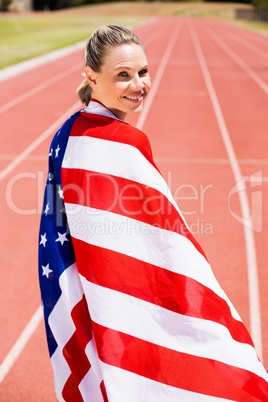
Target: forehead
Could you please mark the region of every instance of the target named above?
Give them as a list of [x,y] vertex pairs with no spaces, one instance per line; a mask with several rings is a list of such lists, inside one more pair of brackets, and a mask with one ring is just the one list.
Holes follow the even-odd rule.
[[125,44],[121,45],[115,46],[108,48],[105,56],[103,66],[104,68],[115,69],[126,66],[130,68],[138,67],[142,67],[147,65],[147,61],[146,56],[142,47],[136,44]]

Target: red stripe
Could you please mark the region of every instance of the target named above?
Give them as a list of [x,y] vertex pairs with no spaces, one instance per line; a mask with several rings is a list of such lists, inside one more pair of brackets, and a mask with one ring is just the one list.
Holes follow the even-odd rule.
[[72,169],[62,168],[61,172],[64,197],[65,202],[69,203],[76,204],[120,214],[151,225],[178,233],[189,239],[199,252],[206,258],[205,254],[201,247],[189,231],[183,220],[173,205],[162,193],[151,187],[127,179],[105,174],[78,169]]
[[103,397],[103,401],[105,402],[108,402],[108,399],[105,386],[104,383],[104,381],[101,381],[100,386],[101,392]]
[[83,112],[81,112],[79,117],[76,118],[71,131],[70,136],[88,136],[105,140],[112,141],[132,146],[138,149],[149,162],[158,170],[158,169],[152,159],[152,153],[150,144],[148,138],[143,132],[127,123],[109,117]]
[[159,306],[174,312],[184,315],[213,321],[221,324],[228,328],[231,335],[235,340],[243,343],[247,343],[253,346],[251,338],[247,330],[242,322],[234,319],[227,303],[210,289],[191,278],[181,275],[114,251],[91,245],[77,239],[73,239],[73,243],[76,255],[78,271],[83,276],[90,282],[124,293]]
[[74,375],[70,375],[64,386],[62,393],[63,399],[67,402],[84,402],[84,401],[81,394],[76,382],[76,381],[73,376]]
[[206,395],[229,399],[236,401],[251,402],[258,400],[263,401],[267,400],[268,394],[267,383],[261,378],[245,370],[230,366],[220,362],[209,359],[202,358],[174,351],[108,328],[99,325],[93,322],[93,329],[96,339],[96,343],[100,359],[107,364],[118,367],[155,381],[179,388]]
[[90,370],[91,365],[85,353],[85,348],[88,343],[92,338],[92,333],[91,320],[87,308],[87,307],[84,295],[81,300],[73,309],[71,315],[76,328],[76,330],[63,349],[63,354],[71,370],[73,378],[77,385],[78,386],[81,381],[86,374]]

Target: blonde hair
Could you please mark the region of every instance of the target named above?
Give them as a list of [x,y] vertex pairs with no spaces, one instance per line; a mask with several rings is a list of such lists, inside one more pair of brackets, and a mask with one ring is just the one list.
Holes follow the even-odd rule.
[[[98,29],[92,34],[87,43],[85,54],[85,60],[86,66],[89,66],[92,70],[96,72],[100,72],[103,64],[105,55],[108,48],[111,47],[126,44],[131,44],[133,43],[143,47],[143,44],[140,38],[134,33],[128,29],[122,26],[112,25],[105,25]],[[91,88],[86,78],[77,89],[76,92],[80,99],[82,103],[87,105],[90,101],[91,97]]]

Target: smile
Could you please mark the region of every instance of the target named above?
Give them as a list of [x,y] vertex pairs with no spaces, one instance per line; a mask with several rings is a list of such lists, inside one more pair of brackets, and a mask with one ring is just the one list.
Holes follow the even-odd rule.
[[124,96],[124,98],[132,101],[138,101],[142,100],[144,94],[143,93],[137,96]]

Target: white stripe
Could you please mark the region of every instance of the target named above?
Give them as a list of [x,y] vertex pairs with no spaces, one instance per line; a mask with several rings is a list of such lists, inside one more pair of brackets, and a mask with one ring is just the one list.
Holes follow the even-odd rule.
[[223,41],[212,31],[210,29],[206,29],[209,35],[226,53],[244,70],[267,95],[268,93],[268,85],[260,78],[258,74],[256,74],[252,68],[247,65],[249,64],[246,63]]
[[144,124],[153,101],[160,83],[163,74],[174,46],[175,45],[179,30],[178,23],[176,23],[171,36],[168,43],[164,54],[162,58],[155,77],[150,91],[145,102],[143,109],[140,115],[137,123],[136,126],[138,129],[142,130]]
[[226,327],[212,321],[181,315],[135,297],[96,285],[81,277],[82,282],[86,298],[90,307],[91,317],[93,321],[108,328],[128,334],[132,336],[175,351],[205,358],[219,361],[226,364],[250,371],[268,380],[268,375],[263,366],[257,358],[255,349],[250,345],[238,342],[233,339]]
[[[60,276],[59,283],[62,290],[62,294],[57,302],[48,319],[49,324],[58,346],[51,358],[51,362],[53,367],[55,378],[55,386],[58,400],[63,400],[61,396],[62,391],[67,380],[71,373],[70,369],[63,355],[62,351],[66,344],[72,336],[76,329],[71,316],[72,310],[82,299],[84,293],[82,287],[76,264],[73,264],[64,271]],[[92,339],[86,346],[85,351],[91,365],[90,369],[78,386],[80,391],[87,401],[86,395],[90,395],[93,401],[103,401],[99,385],[102,379],[96,349]]]
[[65,384],[71,372],[67,363],[63,355],[62,351],[66,344],[72,336],[76,329],[71,316],[71,312],[73,308],[82,298],[83,292],[77,272],[76,264],[73,264],[63,272],[59,279],[60,286],[63,291],[60,297],[48,318],[48,322],[54,337],[58,345],[58,346],[51,358],[51,362],[53,367],[56,393],[59,400],[63,400],[61,394]]
[[117,214],[77,205],[65,203],[69,226],[72,237],[79,239],[87,243],[109,249],[138,259],[154,265],[192,278],[213,290],[214,292],[227,301],[235,318],[240,320],[239,316],[216,280],[210,267],[206,260],[195,247],[190,240],[180,234],[149,225],[145,223]]
[[262,361],[262,345],[261,322],[261,316],[259,290],[257,265],[254,239],[254,235],[252,230],[253,226],[251,218],[248,200],[246,190],[243,186],[243,181],[238,162],[231,141],[214,87],[207,66],[199,40],[192,24],[190,26],[190,31],[205,82],[208,90],[222,137],[231,165],[236,184],[243,217],[243,226],[245,239],[247,258],[247,263],[249,290],[250,320],[250,331],[259,357]]
[[91,368],[82,380],[79,385],[79,389],[83,398],[84,402],[103,402],[103,398],[100,387],[100,384],[102,380],[101,368],[97,353],[95,344],[93,340],[91,340],[86,347],[85,351],[91,365]]
[[55,390],[58,402],[64,402],[64,400],[62,396],[62,391],[71,373],[70,369],[62,353],[62,351],[58,346],[57,348],[53,354],[50,358],[54,373],[54,378]]
[[67,145],[62,164],[62,168],[78,169],[82,169],[120,177],[149,186],[164,194],[173,205],[182,217],[178,206],[175,202],[167,185],[164,179],[161,175],[140,152],[138,149],[130,145],[86,136],[78,137],[74,137],[70,136]]
[[8,373],[11,369],[16,360],[20,355],[26,345],[38,326],[41,321],[43,317],[43,313],[41,307],[39,307],[34,314],[31,319],[25,327],[21,334],[3,361],[0,367],[0,385]]
[[170,401],[177,402],[181,401],[194,402],[232,402],[229,398],[228,400],[211,396],[200,394],[177,388],[163,384],[124,370],[102,363],[101,362],[103,372],[105,376],[105,384],[107,384],[109,402],[166,402]]
[[[75,331],[75,327],[73,321],[71,317],[71,312],[75,305],[82,299],[83,295],[83,291],[77,270],[76,263],[75,263],[63,271],[59,279],[59,283],[62,290],[63,291],[61,296],[55,305],[48,319],[49,324],[56,341],[62,350]],[[53,267],[50,268],[53,270]]]

